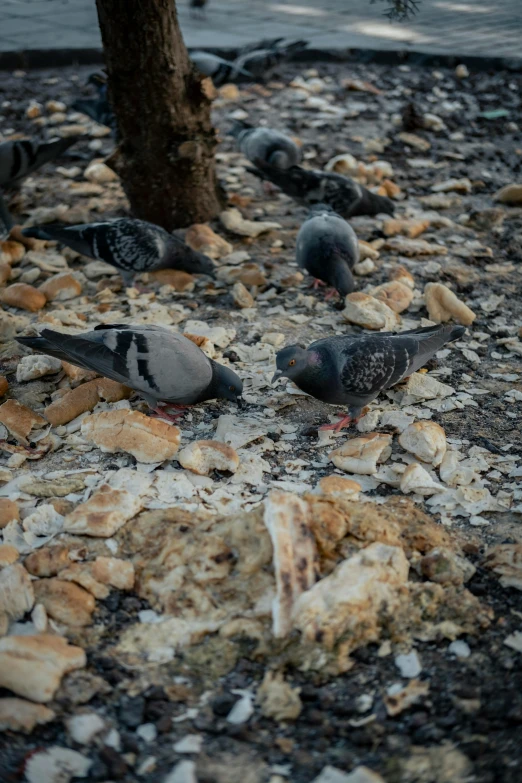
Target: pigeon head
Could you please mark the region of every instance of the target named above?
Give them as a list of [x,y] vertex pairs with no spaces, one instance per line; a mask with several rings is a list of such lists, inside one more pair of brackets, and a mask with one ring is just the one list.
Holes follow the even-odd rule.
[[232,137],[238,138],[244,131],[252,129],[253,126],[250,124],[240,120],[234,120],[232,126],[229,131],[229,135],[234,136]]
[[215,264],[209,257],[195,250],[174,235],[173,238],[173,254],[172,267],[176,269],[180,269],[192,274],[204,274],[215,277]]
[[307,369],[309,365],[310,355],[304,347],[299,345],[293,345],[284,348],[277,353],[276,358],[277,369],[272,378],[272,384],[281,377],[285,377],[294,380],[298,378],[301,373]]
[[238,407],[242,409],[244,402],[242,396],[243,388],[243,384],[241,380],[234,371],[229,368],[212,361],[213,376],[211,385],[214,396],[219,399],[226,399],[237,403]]
[[346,263],[340,263],[336,265],[330,281],[334,288],[338,291],[339,295],[343,298],[354,291],[355,287],[355,283],[350,269]]

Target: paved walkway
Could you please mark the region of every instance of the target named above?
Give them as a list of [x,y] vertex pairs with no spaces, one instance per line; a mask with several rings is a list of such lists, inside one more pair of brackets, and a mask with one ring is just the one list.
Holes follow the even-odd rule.
[[[372,4],[368,0],[208,0],[206,19],[194,19],[189,15],[188,0],[178,0],[178,12],[188,47],[233,47],[265,37],[280,36],[308,38],[315,48],[331,49],[336,48],[406,49],[439,54],[522,58],[522,0],[421,0],[418,15],[404,23],[390,23],[383,13],[387,5],[386,0]],[[101,46],[94,0],[0,0],[0,51],[16,51],[26,49],[79,48],[96,48]]]

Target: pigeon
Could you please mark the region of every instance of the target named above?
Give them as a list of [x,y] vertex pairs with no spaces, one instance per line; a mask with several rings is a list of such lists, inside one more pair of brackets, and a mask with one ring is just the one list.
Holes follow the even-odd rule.
[[280,169],[285,169],[299,163],[301,159],[301,153],[294,141],[284,134],[274,129],[253,126],[243,121],[235,121],[229,133],[236,138],[239,150],[253,163],[261,166],[266,165]]
[[305,169],[300,166],[295,165],[283,171],[272,166],[258,165],[256,169],[248,167],[248,171],[263,180],[271,182],[276,185],[286,194],[299,203],[308,206],[321,203],[332,207],[341,217],[346,218],[361,215],[375,215],[381,213],[394,214],[394,204],[390,199],[373,193],[349,178],[336,173]]
[[88,257],[105,262],[119,269],[125,284],[130,285],[135,274],[167,268],[214,276],[215,265],[208,257],[190,248],[182,239],[149,222],[127,218],[118,219],[88,224],[68,225],[43,225],[23,229],[24,236],[40,239],[57,241]]
[[308,45],[308,41],[301,40],[285,43],[283,38],[266,40],[260,42],[256,48],[250,47],[243,49],[233,63],[235,78],[241,70],[246,70],[256,78],[261,79],[266,76],[266,73],[275,66],[291,59],[297,54],[305,50]]
[[190,12],[193,17],[199,16],[204,19],[205,13],[205,7],[208,0],[190,0]]
[[359,249],[357,237],[350,225],[330,207],[324,204],[320,204],[311,208],[310,213],[298,232],[296,242],[296,260],[299,267],[309,272],[316,280],[316,286],[321,281],[330,285],[343,297],[352,292],[355,288],[351,270],[359,259]]
[[205,76],[211,77],[216,88],[226,83],[235,81],[239,74],[252,80],[253,75],[245,69],[236,67],[233,62],[226,60],[219,56],[203,51],[194,51],[190,53],[190,58],[196,69]]
[[[0,143],[0,188],[7,188],[16,184],[22,179],[50,161],[60,156],[80,138],[79,136],[72,136],[67,138],[62,138],[47,142],[40,142],[30,139],[17,140]],[[12,226],[13,222],[1,193],[0,194],[0,220],[8,231]]]
[[18,342],[39,352],[45,353],[83,368],[95,371],[103,376],[122,383],[137,391],[157,415],[172,421],[182,414],[169,415],[161,408],[166,407],[180,408],[212,399],[226,399],[235,402],[242,408],[242,381],[232,370],[209,359],[197,345],[183,335],[155,325],[139,325],[117,324],[97,326],[94,331],[71,335],[44,328],[37,337],[18,337]]
[[95,72],[90,75],[87,80],[87,84],[91,84],[96,87],[98,94],[96,98],[81,98],[74,101],[72,105],[73,109],[86,115],[98,123],[111,128],[115,136],[117,133],[117,121],[111,105],[108,98],[107,75],[103,72]]
[[277,369],[271,383],[282,377],[289,378],[303,391],[320,400],[331,404],[348,406],[348,412],[337,424],[325,425],[319,429],[338,431],[353,421],[358,421],[364,408],[382,391],[388,389],[421,368],[431,357],[447,343],[459,338],[466,332],[465,327],[452,325],[437,325],[396,333],[384,332],[373,334],[332,336],[314,342],[306,349],[299,345],[288,346],[279,351],[276,356]]

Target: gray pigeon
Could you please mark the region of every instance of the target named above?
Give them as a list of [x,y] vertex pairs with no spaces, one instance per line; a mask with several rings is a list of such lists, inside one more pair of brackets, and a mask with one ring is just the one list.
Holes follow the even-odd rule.
[[465,327],[452,325],[437,325],[403,332],[398,334],[388,333],[365,334],[358,336],[345,335],[328,337],[312,343],[307,349],[298,345],[287,346],[276,354],[277,370],[271,382],[286,376],[301,389],[317,399],[331,404],[348,406],[348,412],[337,424],[325,425],[320,429],[332,429],[337,432],[352,421],[358,421],[363,409],[382,391],[388,389],[419,369],[439,350],[447,343],[460,338],[465,332]]
[[249,79],[253,78],[252,74],[245,69],[236,67],[232,61],[228,61],[217,55],[203,51],[191,51],[190,58],[193,64],[199,72],[206,76],[211,77],[215,86],[218,87],[226,83],[235,81],[239,74]]
[[237,79],[242,70],[246,70],[256,78],[263,79],[266,75],[267,71],[280,64],[291,59],[297,54],[305,50],[308,45],[308,41],[304,40],[298,40],[284,44],[284,38],[261,41],[256,47],[246,48],[240,52],[233,65],[234,69],[234,75]]
[[308,206],[316,204],[326,204],[334,209],[341,217],[346,218],[361,215],[375,215],[381,213],[394,214],[394,204],[389,198],[377,195],[371,192],[351,179],[337,173],[305,169],[299,166],[295,165],[283,171],[272,166],[258,165],[258,168],[247,168],[248,171],[263,180],[271,182],[276,185],[286,194],[299,203]]
[[178,237],[149,222],[127,218],[122,218],[114,220],[88,224],[68,225],[44,225],[23,229],[24,236],[47,240],[55,240],[90,258],[101,260],[119,269],[126,285],[130,284],[135,274],[150,271],[169,268],[213,276],[215,271],[214,263],[206,256],[193,250]]
[[[7,188],[16,184],[22,179],[50,161],[60,156],[71,146],[79,140],[80,136],[72,136],[67,138],[62,138],[47,142],[39,142],[35,140],[27,139],[8,141],[0,143],[0,188]],[[0,220],[7,230],[12,227],[13,222],[0,192]]]
[[309,215],[298,232],[296,242],[296,260],[300,268],[304,269],[315,278],[316,282],[323,281],[337,290],[342,297],[352,292],[355,286],[351,270],[359,259],[359,247],[357,237],[351,226],[332,209],[323,203],[311,208]]
[[124,325],[103,325],[90,332],[72,335],[44,328],[38,337],[18,337],[18,342],[37,351],[51,355],[83,368],[95,371],[106,377],[124,384],[139,392],[154,412],[167,418],[160,407],[160,402],[173,407],[182,407],[212,399],[221,398],[233,401],[242,406],[242,382],[232,370],[209,359],[196,344],[182,335],[159,326],[134,326]]
[[267,165],[280,169],[285,169],[299,163],[301,159],[301,154],[299,148],[292,139],[277,130],[261,127],[255,127],[243,121],[235,121],[230,133],[236,138],[239,150],[253,163],[260,166]]

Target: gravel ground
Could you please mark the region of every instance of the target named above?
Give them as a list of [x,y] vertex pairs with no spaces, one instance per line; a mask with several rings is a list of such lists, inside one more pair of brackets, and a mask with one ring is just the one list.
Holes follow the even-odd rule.
[[[118,276],[88,274],[87,260],[57,248],[38,248],[52,266],[45,268],[27,251],[7,285],[27,274],[36,288],[55,272],[72,271],[81,285],[81,295],[49,303],[35,314],[4,304],[4,311],[20,317],[18,331],[39,320],[72,331],[108,322],[157,322],[209,338],[204,345],[245,379],[246,413],[222,401],[197,406],[180,422],[181,444],[212,437],[235,446],[241,465],[235,477],[223,468],[198,479],[174,459],[145,466],[128,453],[107,454],[83,436],[78,419],[56,427],[39,460],[11,432],[4,444],[2,496],[18,504],[23,526],[4,528],[4,546],[16,546],[37,594],[1,633],[0,663],[7,666],[3,642],[45,630],[86,651],[86,666],[65,675],[45,705],[55,713],[25,735],[17,731],[4,700],[14,694],[32,702],[41,701],[0,676],[0,780],[46,783],[86,777],[90,781],[311,783],[330,765],[340,777],[318,777],[316,783],[519,783],[522,698],[520,479],[522,391],[521,330],[522,195],[512,196],[509,204],[493,198],[502,187],[520,182],[521,76],[506,72],[472,73],[318,63],[314,70],[293,65],[265,85],[240,90],[225,86],[215,101],[215,121],[222,135],[217,167],[232,204],[248,219],[280,224],[255,239],[227,231],[218,220],[211,227],[232,246],[219,260],[218,282],[196,279],[182,292],[143,276],[146,291],[122,291]],[[428,324],[423,289],[428,282],[446,285],[477,315],[465,337],[429,362],[429,376],[453,388],[445,397],[412,398],[403,387],[377,399],[358,428],[327,439],[316,430],[336,409],[269,383],[276,346],[362,329],[342,318],[344,304],[308,287],[294,263],[295,236],[306,212],[284,195],[263,190],[225,133],[233,117],[285,129],[301,141],[305,165],[321,169],[335,156],[352,155],[359,164],[355,174],[373,188],[398,186],[395,217],[413,221],[397,233],[381,218],[356,218],[351,223],[374,261],[356,276],[357,289],[367,292],[388,281],[400,264],[414,277],[414,294],[396,329]],[[305,643],[297,625],[283,639],[272,636],[270,608],[254,609],[256,599],[274,593],[270,538],[259,520],[271,516],[268,492],[306,494],[334,470],[328,453],[348,439],[373,431],[394,435],[414,419],[443,427],[449,452],[458,452],[462,470],[474,471],[472,497],[464,480],[441,477],[439,468],[423,464],[445,492],[406,501],[400,486],[403,469],[416,459],[393,441],[393,454],[375,475],[335,472],[360,484],[360,500],[331,498],[323,533],[311,514],[320,579],[376,541],[403,552],[411,568],[409,580],[397,589],[397,616],[385,603],[372,615],[371,595],[385,577],[374,577],[365,599],[343,608],[341,590],[317,620],[325,635],[343,613],[355,618],[355,629]],[[1,131],[5,138],[81,123],[90,136],[72,148],[58,169],[51,164],[24,182],[10,204],[22,223],[59,218],[71,223],[127,214],[119,182],[102,183],[83,177],[88,161],[111,153],[112,137],[73,114],[54,121],[49,100],[69,102],[82,93],[88,70],[0,74]],[[41,558],[61,545],[78,565],[108,556],[133,566],[135,584],[105,594],[83,574],[71,579],[81,592],[68,597],[69,616],[45,591],[46,583],[66,580],[59,568],[45,573],[28,558]],[[39,413],[78,382],[63,372],[22,383],[15,379],[22,350],[3,321],[0,371],[10,383],[7,395]],[[108,538],[67,527],[68,514],[107,481],[137,503],[127,522]],[[68,772],[43,771],[55,748],[76,750]],[[0,612],[13,613],[6,572],[15,567],[0,559]],[[147,410],[139,399],[100,403],[94,413],[115,408]],[[249,308],[240,307],[231,284],[240,279],[254,298]],[[418,239],[429,243],[413,247],[400,232],[427,221]],[[411,687],[420,694],[394,711],[389,700]],[[98,593],[82,624],[76,621],[91,590]],[[83,715],[94,733],[87,738],[70,719]],[[433,186],[452,180],[464,181],[445,187],[435,210]],[[52,530],[44,528],[42,506],[55,510]],[[268,561],[241,572],[267,546]],[[447,554],[431,571],[428,553],[442,550]],[[32,120],[26,114],[31,100],[44,106]],[[396,657],[414,650],[408,669]],[[334,532],[336,513],[346,521],[342,532]],[[415,612],[423,595],[422,620],[407,618]],[[382,416],[401,413],[393,427]],[[285,506],[279,526],[295,512]],[[337,542],[327,553],[322,535]],[[393,539],[394,526],[401,528],[402,544]],[[279,672],[284,679],[271,682],[267,672]],[[355,531],[357,514],[367,521]]]

